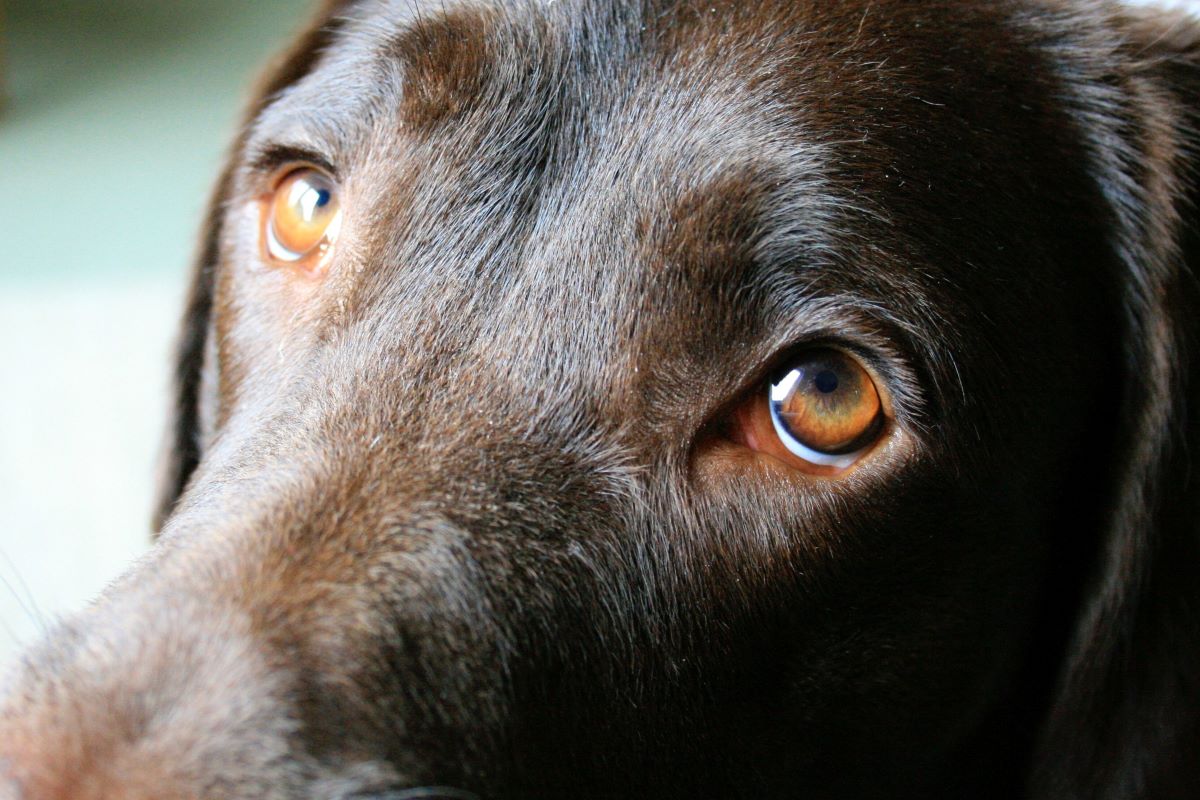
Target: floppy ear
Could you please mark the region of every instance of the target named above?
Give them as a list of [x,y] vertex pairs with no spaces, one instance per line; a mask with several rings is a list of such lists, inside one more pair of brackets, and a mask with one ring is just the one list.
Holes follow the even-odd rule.
[[200,393],[206,361],[215,358],[210,342],[215,272],[220,256],[221,223],[235,161],[242,148],[251,121],[283,90],[307,74],[335,35],[344,20],[340,15],[348,4],[348,0],[324,0],[303,32],[267,69],[257,85],[226,164],[222,170],[207,208],[202,236],[194,263],[179,339],[176,350],[169,426],[160,458],[159,492],[152,523],[154,531],[159,531],[177,503],[202,455]]
[[[1116,39],[1098,33],[1070,53],[1058,51],[1074,102],[1070,113],[1090,146],[1091,169],[1113,215],[1113,246],[1124,273],[1118,281],[1123,303],[1124,374],[1120,376],[1123,429],[1116,444],[1114,486],[1097,488],[1097,497],[1112,498],[1049,713],[1035,756],[1033,794],[1039,798],[1200,798],[1200,465],[1191,462],[1200,455],[1200,311],[1197,155],[1200,108],[1200,25],[1179,13],[1115,11]],[[1094,16],[1065,37],[1080,42],[1079,30],[1096,30]]]

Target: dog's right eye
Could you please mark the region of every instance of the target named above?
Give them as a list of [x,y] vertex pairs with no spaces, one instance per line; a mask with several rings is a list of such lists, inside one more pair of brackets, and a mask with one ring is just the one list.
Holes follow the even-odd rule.
[[329,175],[314,167],[302,166],[285,171],[264,203],[263,237],[265,253],[274,261],[295,264],[311,270],[322,264],[338,233],[341,217],[337,185]]

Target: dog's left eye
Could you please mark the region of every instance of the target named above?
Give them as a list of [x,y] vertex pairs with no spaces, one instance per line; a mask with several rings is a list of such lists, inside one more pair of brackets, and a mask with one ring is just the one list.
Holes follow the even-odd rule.
[[263,239],[266,253],[272,260],[312,267],[321,262],[336,238],[340,224],[341,215],[337,185],[331,177],[317,168],[304,166],[285,171],[264,203]]
[[770,455],[804,472],[817,475],[836,475],[854,465],[881,436],[885,425],[883,403],[875,383],[868,371],[853,357],[839,350],[820,348],[803,352],[735,412],[731,433],[734,440],[756,451]]

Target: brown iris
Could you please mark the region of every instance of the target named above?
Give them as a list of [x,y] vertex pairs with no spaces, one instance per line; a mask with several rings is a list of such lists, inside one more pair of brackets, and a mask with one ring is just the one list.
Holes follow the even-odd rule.
[[752,449],[771,455],[814,474],[835,474],[853,465],[867,448],[878,438],[883,428],[884,416],[880,395],[870,375],[854,358],[838,350],[823,348],[802,353],[766,387],[765,398],[761,394],[737,412],[734,438]]
[[300,167],[287,172],[267,199],[265,207],[264,237],[267,254],[275,261],[298,263],[310,268],[321,262],[335,239],[340,225],[340,208],[336,185],[330,176],[320,170],[310,167]]

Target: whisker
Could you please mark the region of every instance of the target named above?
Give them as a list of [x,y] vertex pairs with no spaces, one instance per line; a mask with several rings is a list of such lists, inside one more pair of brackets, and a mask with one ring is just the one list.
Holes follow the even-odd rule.
[[[31,590],[13,561],[4,550],[0,547],[0,557],[6,569],[0,572],[0,583],[14,598],[21,609],[34,624],[38,631],[44,633],[48,628],[46,621],[46,615],[41,611]],[[16,585],[5,576],[5,571],[15,579]],[[6,625],[6,629],[12,634],[11,628]],[[13,634],[14,639],[18,638]]]

